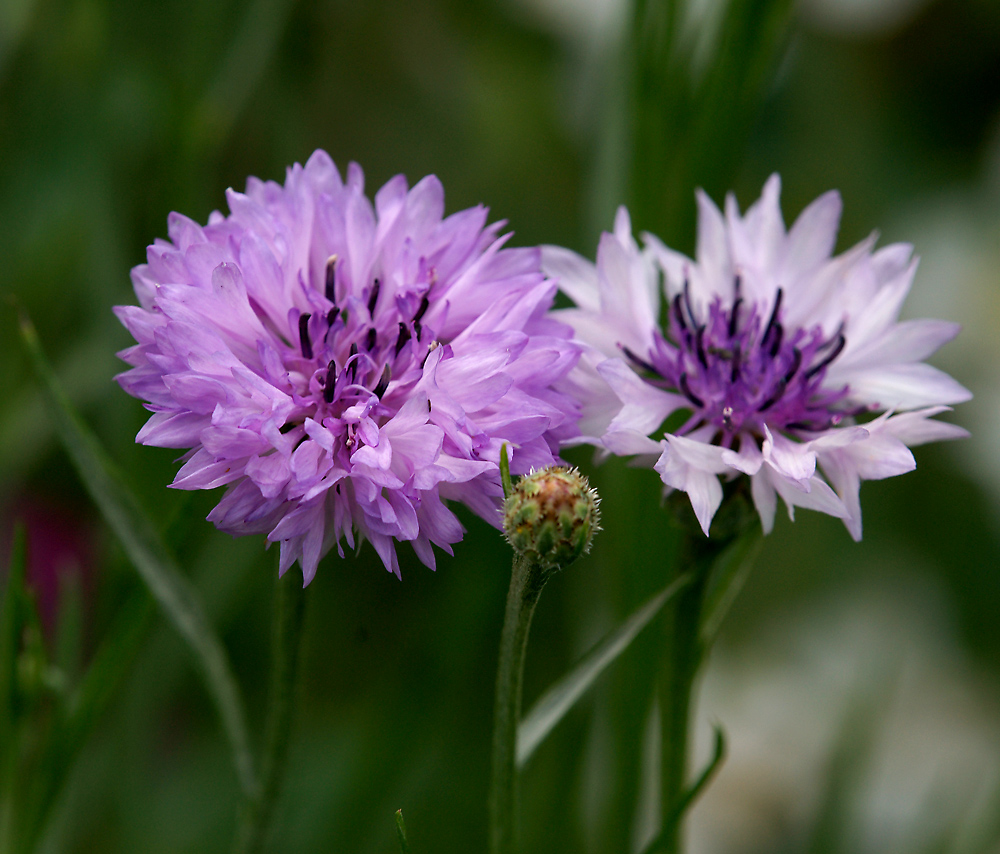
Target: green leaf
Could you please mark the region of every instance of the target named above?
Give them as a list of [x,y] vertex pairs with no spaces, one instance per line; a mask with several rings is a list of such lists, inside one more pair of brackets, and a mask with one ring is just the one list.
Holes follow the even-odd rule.
[[409,854],[409,847],[407,837],[405,824],[401,808],[395,812],[395,817],[397,834],[402,854]]
[[665,850],[667,843],[672,837],[673,829],[682,818],[685,813],[709,783],[724,759],[726,754],[726,743],[724,731],[720,727],[714,726],[714,743],[713,756],[696,781],[685,791],[667,819],[666,825],[652,842],[643,850],[642,854],[653,854],[658,851]]
[[20,324],[21,336],[36,373],[46,393],[46,401],[58,435],[82,482],[161,609],[190,648],[201,676],[218,712],[231,749],[239,785],[248,798],[255,799],[260,791],[249,745],[243,702],[224,647],[213,630],[203,609],[197,592],[180,570],[147,515],[142,512],[113,463],[66,396],[46,359],[31,321],[22,313]]
[[668,601],[691,582],[691,577],[686,575],[677,579],[660,592],[652,597],[594,647],[562,678],[546,691],[522,720],[518,728],[516,762],[522,768],[538,746],[607,667],[624,652],[642,629],[650,623]]

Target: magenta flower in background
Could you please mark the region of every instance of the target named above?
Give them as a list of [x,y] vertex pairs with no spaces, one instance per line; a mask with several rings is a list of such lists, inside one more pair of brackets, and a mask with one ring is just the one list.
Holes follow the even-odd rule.
[[541,274],[539,249],[503,249],[502,222],[488,226],[482,205],[443,218],[443,188],[433,175],[409,189],[403,175],[392,179],[369,202],[360,167],[351,163],[344,182],[328,155],[318,150],[305,165],[290,167],[284,186],[249,178],[246,194],[228,191],[229,216],[214,211],[205,227],[175,213],[168,218],[169,241],[157,240],[131,276],[140,305],[119,307],[115,313],[139,343],[119,355],[133,367],[116,378],[128,393],[142,400],[153,414],[136,438],[144,444],[188,449],[172,486],[185,489],[229,488],[207,518],[231,534],[263,533],[281,544],[280,573],[299,559],[306,584],[332,545],[368,539],[391,571],[399,573],[394,541],[409,541],[424,564],[435,567],[432,543],[449,553],[464,531],[444,500],[461,501],[496,526],[500,523],[499,453],[503,442],[513,447],[512,468],[522,472],[554,463],[560,442],[577,433],[578,404],[558,387],[579,357],[568,327],[548,316],[556,285]]
[[26,586],[33,591],[42,627],[48,638],[55,639],[58,633],[60,610],[67,584],[76,584],[83,597],[82,604],[86,607],[90,600],[96,544],[89,521],[79,513],[79,507],[69,503],[64,504],[51,496],[39,494],[15,494],[7,506],[0,505],[0,553],[9,555],[14,523],[24,524],[27,550]]
[[[842,208],[835,191],[816,199],[786,232],[779,205],[780,180],[772,175],[759,200],[741,217],[733,196],[728,196],[724,214],[700,191],[697,257],[692,261],[645,234],[643,249],[634,242],[627,210],[619,209],[613,233],[601,237],[596,266],[566,249],[544,247],[543,266],[577,306],[556,312],[590,347],[571,376],[584,405],[581,427],[585,439],[610,453],[634,456],[655,468],[668,488],[686,491],[705,534],[723,498],[722,482],[746,475],[765,531],[771,530],[779,494],[792,514],[797,505],[842,518],[854,539],[861,539],[860,481],[899,475],[916,467],[908,446],[966,435],[966,430],[931,418],[971,396],[963,386],[922,361],[959,332],[956,324],[935,320],[897,321],[917,267],[910,246],[898,243],[874,251],[875,235],[831,258]],[[661,329],[661,286],[665,321]]]

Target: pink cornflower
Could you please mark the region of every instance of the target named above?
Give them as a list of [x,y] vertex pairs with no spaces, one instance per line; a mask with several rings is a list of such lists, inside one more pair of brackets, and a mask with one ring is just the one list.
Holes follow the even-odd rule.
[[169,241],[157,240],[131,275],[140,306],[117,307],[116,314],[139,343],[119,355],[132,366],[117,381],[154,413],[136,438],[140,443],[188,450],[172,486],[185,489],[229,488],[207,518],[231,534],[263,533],[281,545],[280,572],[299,560],[306,584],[314,577],[319,560],[335,545],[368,539],[391,571],[399,573],[394,541],[409,541],[424,564],[435,567],[432,543],[449,553],[464,531],[445,500],[460,501],[497,526],[502,493],[497,462],[503,442],[513,449],[512,467],[522,471],[555,463],[560,442],[575,433],[579,406],[558,387],[579,356],[568,327],[547,315],[556,287],[540,272],[540,250],[503,248],[502,223],[486,225],[487,209],[478,206],[444,218],[444,189],[433,175],[410,189],[402,175],[392,179],[369,202],[359,166],[350,164],[345,182],[327,154],[318,150],[305,165],[289,168],[285,185],[249,178],[245,194],[228,191],[229,216],[214,211],[205,227],[175,213],[168,218]]

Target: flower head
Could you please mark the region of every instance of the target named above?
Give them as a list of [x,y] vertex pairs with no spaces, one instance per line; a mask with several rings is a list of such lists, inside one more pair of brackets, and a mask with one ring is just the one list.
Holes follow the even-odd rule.
[[635,454],[652,464],[668,488],[686,491],[705,534],[724,495],[721,481],[749,475],[752,496],[766,532],[772,528],[779,494],[791,513],[799,505],[843,518],[854,539],[861,539],[860,480],[887,478],[915,467],[908,445],[967,435],[962,428],[930,418],[971,395],[949,376],[921,361],[958,333],[957,324],[934,320],[897,321],[916,269],[909,245],[896,244],[874,251],[875,236],[832,258],[841,208],[839,195],[831,191],[813,202],[786,232],[779,205],[780,179],[771,176],[760,199],[742,217],[731,195],[723,213],[700,191],[697,260],[687,258],[646,234],[642,250],[634,241],[627,212],[620,208],[613,233],[602,235],[596,266],[562,248],[545,247],[542,268],[555,277],[577,307],[556,312],[590,348],[571,377],[585,403],[581,428],[591,442],[614,454]]
[[342,540],[354,547],[356,535],[371,542],[388,569],[399,573],[394,541],[409,541],[424,564],[434,567],[433,543],[450,553],[463,528],[442,499],[461,501],[494,524],[499,524],[499,451],[505,441],[515,449],[513,464],[519,472],[554,463],[559,443],[576,432],[577,403],[557,387],[579,357],[568,328],[547,316],[556,286],[541,274],[539,250],[502,248],[506,238],[481,205],[443,218],[443,188],[433,175],[409,189],[402,175],[390,180],[371,201],[365,196],[361,168],[351,163],[344,182],[328,155],[318,150],[305,165],[289,168],[285,185],[249,178],[246,194],[228,191],[229,216],[214,212],[205,227],[175,213],[168,219],[169,241],[156,241],[131,275],[140,306],[117,307],[116,314],[139,343],[119,355],[132,366],[117,381],[154,413],[136,438],[144,444],[188,449],[172,486],[185,489],[229,488],[208,519],[232,534],[263,533],[281,544],[280,572],[298,559],[308,584],[321,557]]

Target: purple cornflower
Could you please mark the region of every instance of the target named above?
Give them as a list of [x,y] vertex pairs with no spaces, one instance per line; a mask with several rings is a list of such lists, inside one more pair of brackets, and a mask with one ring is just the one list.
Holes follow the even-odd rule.
[[148,263],[132,269],[132,278],[140,306],[117,307],[116,314],[139,343],[119,355],[133,367],[116,378],[128,393],[144,401],[153,414],[136,438],[143,444],[188,449],[172,486],[185,489],[229,488],[207,518],[229,534],[264,533],[281,544],[280,573],[298,559],[307,585],[332,545],[369,539],[388,569],[400,573],[393,540],[410,541],[422,562],[434,568],[433,543],[449,553],[464,531],[442,499],[457,500],[499,527],[502,492],[497,464],[503,442],[513,447],[512,467],[523,472],[554,463],[560,442],[577,433],[578,404],[558,387],[579,357],[570,329],[547,315],[556,287],[540,272],[540,250],[503,248],[502,223],[486,225],[487,211],[482,205],[443,218],[444,196],[439,179],[430,175],[411,189],[400,175],[378,190],[373,205],[364,194],[362,169],[351,163],[344,182],[328,154],[318,150],[305,165],[290,167],[284,186],[249,178],[246,194],[228,191],[229,216],[214,211],[205,227],[175,213],[168,218],[169,242],[158,240],[148,249]]
[[590,347],[571,376],[585,407],[581,427],[586,440],[613,454],[634,455],[655,468],[668,488],[686,491],[705,534],[723,498],[722,481],[749,475],[752,496],[766,532],[771,530],[779,494],[792,514],[799,505],[842,518],[854,539],[861,539],[860,482],[912,471],[916,464],[907,446],[967,435],[962,428],[930,418],[972,395],[949,376],[921,361],[958,333],[958,325],[938,320],[896,320],[917,268],[908,245],[894,244],[873,252],[874,235],[839,256],[831,257],[841,212],[840,196],[832,191],[815,200],[786,233],[779,205],[780,180],[772,175],[758,201],[742,217],[731,194],[724,215],[699,191],[699,226],[696,262],[645,234],[641,251],[633,239],[627,210],[619,209],[613,233],[602,235],[596,266],[563,248],[543,248],[543,267],[578,306],[556,312]]

